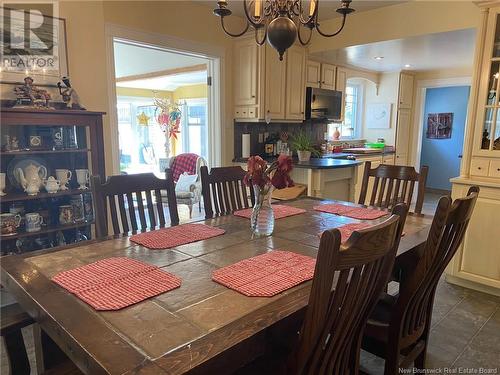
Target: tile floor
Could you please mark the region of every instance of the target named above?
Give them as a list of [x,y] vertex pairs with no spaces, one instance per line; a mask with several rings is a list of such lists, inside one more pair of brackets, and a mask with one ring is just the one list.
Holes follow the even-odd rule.
[[[432,369],[441,369],[445,374],[445,368],[452,369],[447,373],[459,373],[461,367],[463,372],[469,368],[478,368],[491,369],[495,375],[500,373],[500,297],[492,296],[447,283],[443,278],[440,282],[436,294],[432,322],[432,328],[427,358],[427,368]],[[374,375],[383,374],[383,360],[363,351],[361,357],[362,370]],[[424,205],[424,213],[432,215],[440,195],[427,193]],[[23,330],[31,363],[34,369],[34,352],[32,342],[32,331],[30,327]],[[2,341],[1,345],[1,360],[0,373],[7,375],[9,370],[4,347]],[[188,207],[179,205],[179,214],[182,222],[189,221]],[[192,219],[203,217],[204,213],[199,213],[198,208],[194,207]],[[1,291],[2,303],[6,302],[7,295]],[[32,369],[32,374],[37,373]]]

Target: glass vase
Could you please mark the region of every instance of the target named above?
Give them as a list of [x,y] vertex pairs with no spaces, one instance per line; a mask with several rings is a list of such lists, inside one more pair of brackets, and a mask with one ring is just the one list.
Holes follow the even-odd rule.
[[262,188],[257,185],[253,186],[255,200],[255,204],[253,208],[251,219],[251,230],[255,236],[268,236],[272,234],[274,229],[274,221],[275,223],[274,213],[271,204],[272,192],[274,188],[272,184],[268,184]]

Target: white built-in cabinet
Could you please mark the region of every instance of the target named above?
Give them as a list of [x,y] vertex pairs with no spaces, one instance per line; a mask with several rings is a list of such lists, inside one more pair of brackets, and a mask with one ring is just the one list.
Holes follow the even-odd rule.
[[484,19],[478,24],[487,26],[478,28],[476,44],[476,54],[474,67],[476,80],[472,83],[469,101],[478,104],[469,108],[466,133],[469,137],[465,138],[461,175],[452,179],[452,195],[454,199],[465,196],[471,186],[477,185],[481,189],[462,244],[447,270],[447,281],[493,294],[500,295],[500,241],[498,236],[500,219],[500,84],[499,78],[500,72],[500,9],[499,2],[485,2],[479,5],[486,11],[481,13]]
[[294,46],[287,50],[286,65],[286,76],[285,95],[286,100],[285,107],[285,118],[292,120],[304,120],[305,94],[305,74],[306,56],[305,49],[297,46]]
[[339,66],[336,70],[336,83],[335,81],[336,89],[337,91],[341,91],[343,93],[342,96],[341,119],[342,122],[344,120],[345,104],[345,95],[347,80],[347,70],[344,68]]
[[306,87],[320,88],[321,82],[321,63],[316,61],[308,60],[306,66]]
[[235,92],[234,99],[234,117],[236,121],[262,120],[266,118],[273,120],[281,120],[300,121],[304,120],[305,100],[306,56],[306,49],[300,46],[294,46],[288,49],[281,62],[273,49],[266,42],[265,46],[258,46],[253,38],[236,41],[234,49],[234,88]]
[[325,63],[321,63],[321,82],[320,87],[324,89],[335,90],[336,86],[335,87],[336,79],[336,66],[329,64]]
[[412,113],[414,85],[414,76],[409,73],[401,72],[399,78],[398,97],[396,131],[396,139],[395,144],[396,150],[395,163],[398,165],[407,165],[409,152],[409,143],[411,131],[410,132]]

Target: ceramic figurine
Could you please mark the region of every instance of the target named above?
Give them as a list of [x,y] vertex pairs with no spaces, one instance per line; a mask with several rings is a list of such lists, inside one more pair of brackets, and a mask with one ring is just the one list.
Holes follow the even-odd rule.
[[44,183],[45,188],[47,192],[51,194],[55,193],[59,190],[60,186],[60,181],[56,180],[53,176],[50,176]]
[[13,151],[19,150],[19,141],[16,136],[12,136],[10,142],[10,150]]
[[62,83],[60,82],[57,83],[60,95],[62,96],[63,101],[66,105],[67,108],[72,109],[76,109],[85,110],[85,108],[81,105],[79,97],[75,89],[71,87],[70,81],[69,77],[61,77]]
[[45,90],[37,87],[33,85],[34,79],[28,76],[24,78],[24,84],[20,86],[15,87],[14,92],[17,98],[16,106],[25,106],[45,108],[49,108],[49,102],[51,98],[49,93]]
[[21,185],[28,194],[29,195],[36,195],[43,184],[43,180],[47,177],[47,169],[43,166],[37,166],[33,164],[30,164],[23,169],[17,168],[15,172],[19,178]]

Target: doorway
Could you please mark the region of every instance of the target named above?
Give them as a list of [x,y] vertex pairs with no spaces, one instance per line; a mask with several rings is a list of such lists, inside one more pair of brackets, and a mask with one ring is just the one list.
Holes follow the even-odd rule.
[[[130,174],[150,172],[161,176],[169,158],[184,153],[194,153],[208,160],[211,155],[208,147],[210,130],[208,100],[208,71],[209,59],[202,57],[119,39],[114,39],[113,44],[116,90],[119,160],[119,172]],[[175,132],[165,131],[165,127],[160,121],[158,101],[168,105],[171,110],[181,114]]]
[[423,115],[421,120],[420,133],[421,144],[420,161],[420,166],[429,165],[429,172],[427,180],[427,187],[430,191],[443,192],[451,192],[451,186],[450,179],[460,175],[461,162],[467,117],[467,111],[470,88],[469,84],[461,86],[437,87],[426,88],[424,95]]

